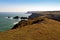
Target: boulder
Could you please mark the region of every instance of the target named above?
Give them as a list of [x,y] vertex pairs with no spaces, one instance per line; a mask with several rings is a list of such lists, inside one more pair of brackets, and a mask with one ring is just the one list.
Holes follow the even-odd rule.
[[20,17],[19,16],[15,16],[15,17],[12,18],[14,19],[19,19]]

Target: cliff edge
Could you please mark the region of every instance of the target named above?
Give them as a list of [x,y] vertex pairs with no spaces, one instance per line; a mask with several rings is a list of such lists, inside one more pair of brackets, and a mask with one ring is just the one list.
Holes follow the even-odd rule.
[[50,19],[49,19],[44,16],[41,16],[39,17],[25,21],[22,21],[17,24],[13,29],[5,32],[1,32],[0,35],[0,40],[60,40],[60,22]]

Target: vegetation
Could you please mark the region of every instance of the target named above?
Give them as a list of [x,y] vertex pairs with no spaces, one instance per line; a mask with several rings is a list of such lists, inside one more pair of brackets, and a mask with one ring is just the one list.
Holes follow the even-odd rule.
[[19,23],[14,26],[14,28],[12,28],[12,29],[5,32],[1,32],[0,35],[0,40],[60,40],[60,22],[52,19],[50,17],[50,19],[45,16],[41,16],[31,19],[27,20],[23,20],[19,22]]

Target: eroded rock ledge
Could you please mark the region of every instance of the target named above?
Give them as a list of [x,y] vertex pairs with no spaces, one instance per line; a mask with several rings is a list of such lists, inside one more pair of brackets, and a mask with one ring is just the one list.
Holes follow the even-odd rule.
[[14,25],[14,27],[12,29],[20,28],[21,27],[34,24],[43,22],[46,18],[45,16],[39,16],[41,17],[32,18],[34,19],[25,20],[21,20],[18,24]]

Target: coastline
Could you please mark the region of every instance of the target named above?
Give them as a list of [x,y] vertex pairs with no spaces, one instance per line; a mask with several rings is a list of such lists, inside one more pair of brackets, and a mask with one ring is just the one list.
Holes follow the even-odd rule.
[[[55,19],[50,18],[53,16],[49,15],[49,16],[44,15],[42,16],[38,16],[34,18],[26,20],[19,21],[19,23],[17,24],[10,30],[3,32],[0,33],[0,40],[8,40],[6,39],[11,40],[50,40],[48,39],[52,40],[56,40],[54,39],[59,40],[60,38],[60,21],[59,21]],[[53,17],[55,17],[54,15]]]
[[[21,25],[20,23],[23,23],[24,24],[23,22],[26,22],[35,18],[38,18],[38,17],[44,16],[49,19],[56,20],[56,21],[60,21],[59,17],[60,18],[60,16],[58,15],[60,11],[27,12],[29,14],[31,13],[31,15],[29,16],[28,20],[22,20],[22,21],[20,21],[16,25],[14,25],[14,27],[12,29],[17,28],[18,27],[18,25]],[[44,14],[45,12],[46,14]],[[58,17],[58,20],[57,17]],[[58,14],[57,13],[58,13]],[[57,14],[57,15],[56,14]],[[53,17],[52,17],[53,16]],[[28,24],[29,24],[29,23]],[[25,25],[26,25],[26,24]]]

